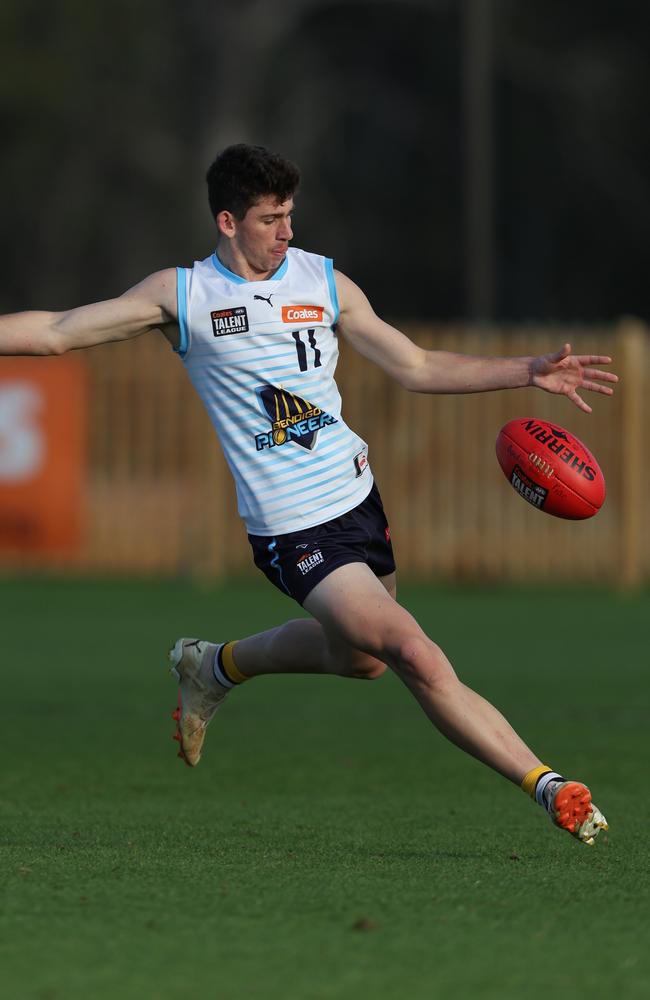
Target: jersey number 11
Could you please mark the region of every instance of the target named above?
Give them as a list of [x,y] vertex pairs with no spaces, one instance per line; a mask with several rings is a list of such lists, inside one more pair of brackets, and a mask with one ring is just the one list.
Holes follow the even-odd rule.
[[296,346],[299,368],[301,372],[308,371],[308,366],[307,349],[301,338],[301,333],[307,333],[309,345],[313,352],[313,368],[321,367],[321,351],[316,347],[315,329],[308,329],[304,331],[297,330],[292,333]]

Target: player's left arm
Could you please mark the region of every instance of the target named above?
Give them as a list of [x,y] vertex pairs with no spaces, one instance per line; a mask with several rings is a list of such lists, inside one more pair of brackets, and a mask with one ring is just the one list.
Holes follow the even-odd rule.
[[412,342],[407,336],[378,317],[362,290],[341,272],[335,271],[335,279],[340,308],[338,327],[341,333],[360,354],[377,364],[407,390],[424,393],[469,393],[530,386],[535,386],[552,393],[564,394],[584,412],[592,412],[577,391],[584,389],[608,395],[613,393],[612,383],[619,381],[615,374],[591,366],[611,363],[611,358],[599,355],[573,355],[569,343],[555,353],[537,357],[482,357],[443,351],[427,351]]

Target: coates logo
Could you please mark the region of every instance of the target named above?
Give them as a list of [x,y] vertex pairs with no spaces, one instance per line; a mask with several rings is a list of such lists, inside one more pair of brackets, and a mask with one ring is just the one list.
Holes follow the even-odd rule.
[[286,323],[303,322],[307,321],[312,322],[323,322],[324,307],[313,305],[291,305],[282,307],[282,320]]

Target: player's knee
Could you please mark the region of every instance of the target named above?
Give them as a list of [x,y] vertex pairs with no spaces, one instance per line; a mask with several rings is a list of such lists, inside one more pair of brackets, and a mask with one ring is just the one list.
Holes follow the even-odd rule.
[[372,657],[368,657],[366,661],[357,665],[351,676],[357,679],[366,680],[374,680],[379,678],[385,673],[387,666],[383,663]]
[[386,670],[386,664],[369,655],[354,650],[344,656],[332,654],[332,660],[336,668],[330,671],[353,679],[372,680],[379,678]]
[[358,653],[354,656],[350,657],[346,665],[346,676],[355,678],[361,681],[374,681],[386,671],[386,664],[377,659],[373,656],[368,656],[364,653]]
[[395,670],[404,680],[434,689],[442,689],[450,684],[457,683],[457,679],[452,667],[441,648],[425,635],[405,637],[399,644],[395,664]]

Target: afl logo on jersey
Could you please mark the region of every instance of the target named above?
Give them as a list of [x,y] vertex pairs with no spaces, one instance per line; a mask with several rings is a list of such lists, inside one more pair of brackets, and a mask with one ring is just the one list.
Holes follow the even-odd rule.
[[233,307],[233,308],[211,311],[211,316],[213,335],[216,337],[233,334],[249,332],[249,325],[246,307]]
[[310,305],[291,305],[282,307],[282,319],[284,323],[309,322],[315,322],[319,323],[323,321],[324,308],[320,306]]

